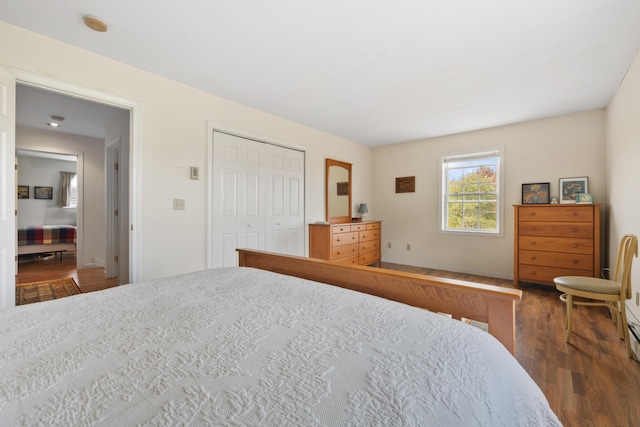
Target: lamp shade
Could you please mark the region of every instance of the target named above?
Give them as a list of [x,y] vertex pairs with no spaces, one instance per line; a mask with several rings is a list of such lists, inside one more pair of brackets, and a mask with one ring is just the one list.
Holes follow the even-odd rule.
[[358,212],[362,214],[364,213],[368,213],[368,208],[366,203],[363,203],[359,205]]

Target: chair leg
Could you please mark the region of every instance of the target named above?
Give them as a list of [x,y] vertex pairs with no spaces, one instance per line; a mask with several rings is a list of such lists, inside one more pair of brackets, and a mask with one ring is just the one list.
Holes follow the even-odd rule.
[[620,314],[619,312],[620,319],[619,323],[623,329],[623,334],[620,338],[624,339],[626,345],[627,353],[629,358],[634,359],[634,354],[631,348],[629,332],[626,314],[626,306],[623,300],[620,304]]
[[572,331],[572,306],[573,308],[572,295],[567,293],[566,298],[566,333],[565,342],[569,343],[571,333]]

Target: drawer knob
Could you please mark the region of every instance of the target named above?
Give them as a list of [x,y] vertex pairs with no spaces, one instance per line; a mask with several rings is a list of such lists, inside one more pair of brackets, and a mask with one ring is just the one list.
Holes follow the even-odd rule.
[[535,231],[536,229],[535,225],[534,227],[531,227],[530,229],[531,231]]
[[531,259],[533,261],[534,261],[538,258],[536,256],[532,256]]
[[576,232],[576,234],[579,230],[576,226],[574,229],[573,227],[573,232]]
[[339,238],[336,239],[338,243],[339,242],[342,240]]

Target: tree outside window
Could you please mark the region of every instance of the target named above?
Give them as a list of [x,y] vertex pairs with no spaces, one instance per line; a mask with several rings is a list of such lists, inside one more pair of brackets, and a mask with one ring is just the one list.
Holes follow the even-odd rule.
[[441,230],[448,231],[491,233],[500,233],[500,168],[501,150],[489,152],[442,157],[443,187],[442,220]]

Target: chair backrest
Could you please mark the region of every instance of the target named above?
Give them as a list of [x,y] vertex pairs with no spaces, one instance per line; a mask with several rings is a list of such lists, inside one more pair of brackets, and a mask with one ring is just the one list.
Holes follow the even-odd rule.
[[613,280],[621,283],[621,294],[627,299],[631,299],[631,270],[633,258],[638,256],[638,241],[637,236],[629,234],[624,236],[621,240],[618,252]]

